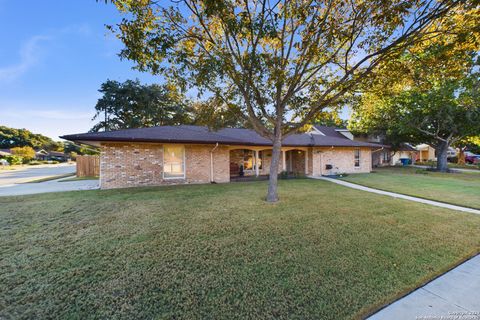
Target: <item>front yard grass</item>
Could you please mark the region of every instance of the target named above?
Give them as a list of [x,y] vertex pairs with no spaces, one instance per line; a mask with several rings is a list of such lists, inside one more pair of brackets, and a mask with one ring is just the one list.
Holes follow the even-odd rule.
[[349,175],[341,179],[354,183],[387,191],[396,192],[412,196],[463,206],[480,209],[480,173],[471,172],[459,173],[444,173],[427,171],[423,169],[408,167],[388,167],[384,168],[376,168],[373,173]]
[[266,182],[176,186],[113,190],[83,191],[0,198],[0,318],[125,319],[161,319],[165,318],[188,319],[208,318],[217,319],[249,318],[256,319],[346,319],[359,318],[443,272],[480,251],[480,216],[473,215],[358,191],[318,180],[300,179],[280,181],[281,203],[269,204],[262,199],[266,192]]

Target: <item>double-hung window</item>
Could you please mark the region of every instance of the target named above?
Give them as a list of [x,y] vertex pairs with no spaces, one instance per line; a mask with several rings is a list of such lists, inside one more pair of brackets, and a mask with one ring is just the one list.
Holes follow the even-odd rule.
[[164,148],[163,175],[164,179],[181,179],[185,178],[185,150],[183,145],[165,145]]
[[354,166],[356,167],[360,167],[360,149],[355,149],[354,152]]

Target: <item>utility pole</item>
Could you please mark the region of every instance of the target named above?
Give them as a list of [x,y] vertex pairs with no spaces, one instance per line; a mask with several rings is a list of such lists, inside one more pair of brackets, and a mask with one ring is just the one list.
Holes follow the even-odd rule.
[[107,106],[105,106],[105,121],[104,119],[105,126],[104,131],[107,131],[108,129],[108,123],[107,125],[108,121],[107,110]]

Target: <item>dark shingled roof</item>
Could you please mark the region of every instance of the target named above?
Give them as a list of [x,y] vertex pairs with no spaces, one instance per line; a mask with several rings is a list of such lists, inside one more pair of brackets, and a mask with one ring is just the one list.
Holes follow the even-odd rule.
[[[226,128],[216,131],[212,131],[203,126],[182,125],[178,126],[162,126],[91,133],[74,134],[61,136],[62,139],[87,143],[112,142],[147,142],[170,143],[185,143],[212,144],[216,143],[230,145],[271,146],[272,142],[249,129],[231,128]],[[321,131],[324,135],[312,133],[293,134],[284,139],[283,146],[300,146],[304,147],[313,146],[322,146],[369,147],[383,147],[378,144],[350,140],[334,130],[336,128],[322,127]]]

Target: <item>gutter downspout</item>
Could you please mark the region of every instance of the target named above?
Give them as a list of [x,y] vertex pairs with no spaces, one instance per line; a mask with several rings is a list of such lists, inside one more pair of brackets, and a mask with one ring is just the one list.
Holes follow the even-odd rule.
[[214,178],[213,158],[213,153],[218,147],[219,146],[218,141],[215,146],[210,152],[210,181],[211,183],[215,183]]

